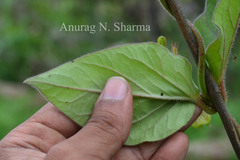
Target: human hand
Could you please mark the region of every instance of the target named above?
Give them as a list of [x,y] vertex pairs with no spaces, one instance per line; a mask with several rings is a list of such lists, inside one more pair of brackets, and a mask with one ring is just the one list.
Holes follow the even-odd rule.
[[[96,103],[92,116],[86,125],[82,128],[49,103],[47,104],[30,118],[13,130],[4,138],[0,142],[0,160],[23,160],[27,159],[32,160],[77,160],[81,159],[88,160],[106,160],[110,159],[127,160],[138,160],[142,159],[146,160],[150,159],[154,160],[159,159],[180,160],[184,159],[188,149],[188,137],[182,132],[178,132],[167,139],[155,142],[148,142],[135,146],[123,146],[129,134],[132,120],[132,92],[128,83],[123,78],[115,77],[109,80]],[[200,113],[200,109],[196,108],[195,114],[189,122],[181,131],[190,126],[193,121],[197,118]]]

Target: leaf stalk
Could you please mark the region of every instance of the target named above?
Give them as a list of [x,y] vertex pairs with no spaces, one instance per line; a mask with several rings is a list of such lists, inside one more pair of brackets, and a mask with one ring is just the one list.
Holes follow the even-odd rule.
[[210,107],[205,104],[201,98],[201,96],[199,96],[199,98],[195,103],[196,105],[207,113],[211,115],[212,114],[216,113],[216,111]]
[[203,95],[202,94],[204,101],[205,101],[209,100],[209,96],[207,90],[205,80],[205,54],[204,45],[201,37],[198,31],[190,21],[187,21],[187,22],[191,29],[197,42],[198,48],[197,47],[198,57],[198,79],[201,91]]

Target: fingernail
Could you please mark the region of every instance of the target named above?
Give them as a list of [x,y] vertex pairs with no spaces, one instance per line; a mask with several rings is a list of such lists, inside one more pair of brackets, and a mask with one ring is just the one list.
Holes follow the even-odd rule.
[[120,100],[124,99],[126,96],[128,89],[126,82],[122,77],[113,77],[109,79],[104,89],[103,94],[103,99],[107,99]]

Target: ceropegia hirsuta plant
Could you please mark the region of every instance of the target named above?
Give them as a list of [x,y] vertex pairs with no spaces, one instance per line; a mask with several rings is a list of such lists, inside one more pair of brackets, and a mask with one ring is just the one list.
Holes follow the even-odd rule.
[[[170,135],[178,130],[188,122],[194,113],[195,103],[205,111],[195,124],[198,125],[202,118],[205,123],[209,123],[209,115],[218,111],[222,119],[222,113],[217,104],[223,105],[221,99],[225,99],[224,78],[227,62],[236,31],[238,26],[240,14],[240,0],[207,0],[204,13],[195,21],[194,25],[183,17],[174,0],[161,0],[161,2],[166,9],[177,21],[192,51],[198,66],[199,85],[195,85],[192,79],[191,70],[191,66],[187,59],[179,55],[171,53],[166,47],[166,40],[163,36],[158,39],[158,43],[148,43],[130,44],[107,49],[83,56],[49,71],[34,77],[28,79],[24,82],[36,88],[54,105],[71,118],[82,126],[86,123],[90,116],[95,103],[107,80],[113,76],[121,76],[125,78],[131,86],[134,98],[133,107],[133,123],[130,135],[126,143],[128,145],[135,145],[147,141],[154,141],[162,139]],[[213,98],[213,91],[216,87],[205,82],[211,80],[211,75],[215,81],[223,97]],[[239,158],[239,134],[233,146]],[[236,134],[237,128],[237,123],[234,123]],[[227,129],[227,133],[231,132]],[[232,120],[230,125],[233,125]]]
[[[224,79],[228,59],[234,39],[238,27],[240,15],[240,0],[208,0],[206,3],[206,10],[195,22],[195,26],[199,31],[203,39],[206,50],[206,58],[210,72],[216,82],[219,86],[224,99],[225,101],[226,97]],[[217,3],[217,7],[215,7]]]
[[[175,0],[161,0],[163,3],[163,5],[167,10],[176,20],[190,48],[195,61],[198,65],[199,77],[199,81],[200,83],[205,81],[209,97],[207,97],[202,93],[205,103],[209,104],[209,106],[218,112],[236,154],[240,160],[240,128],[238,124],[235,120],[228,112],[225,104],[226,98],[224,83],[224,78],[225,74],[226,66],[238,25],[239,25],[240,15],[240,0],[220,0],[206,1],[205,10],[203,14],[198,18],[194,26],[188,21],[186,19]],[[204,68],[198,64],[204,64],[204,62],[198,62],[205,59],[207,66]],[[204,54],[207,58],[203,58],[203,42],[206,53]],[[202,85],[200,84],[201,89],[204,89]],[[213,28],[215,27],[219,29]],[[203,73],[205,76],[203,77]]]

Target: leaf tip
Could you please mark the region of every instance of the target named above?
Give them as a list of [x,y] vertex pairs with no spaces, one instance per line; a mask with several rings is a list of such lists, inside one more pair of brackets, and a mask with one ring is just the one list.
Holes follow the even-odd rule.
[[23,83],[31,86],[33,85],[33,78],[35,77],[29,77],[31,78],[27,78],[27,79],[23,81]]
[[29,84],[30,80],[29,82],[29,78],[28,78],[22,82],[25,84]]

